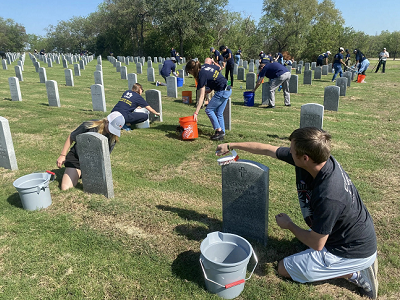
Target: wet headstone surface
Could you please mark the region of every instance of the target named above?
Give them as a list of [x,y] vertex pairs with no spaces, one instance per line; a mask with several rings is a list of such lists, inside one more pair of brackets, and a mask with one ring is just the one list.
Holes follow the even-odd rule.
[[308,85],[306,84],[311,85],[312,83],[312,70],[306,70],[304,71],[303,84]]
[[316,66],[314,72],[314,79],[321,79],[322,77],[322,70],[320,66]]
[[178,97],[177,86],[177,78],[174,76],[170,76],[166,78],[167,88],[167,96],[170,97],[176,98]]
[[298,93],[298,75],[291,75],[290,79],[289,80],[289,93]]
[[157,116],[150,112],[149,117],[149,121],[152,122],[158,121],[162,122],[163,121],[162,114],[162,105],[161,92],[158,90],[152,89],[150,90],[146,90],[145,94],[145,98],[146,100],[153,109],[160,113],[160,116]]
[[251,90],[255,88],[256,82],[256,80],[257,74],[253,73],[247,73],[246,76],[246,88],[247,90]]
[[266,245],[268,237],[268,218],[269,196],[269,168],[257,162],[246,160],[237,160],[239,161],[222,166],[222,199],[223,231],[229,233],[233,233],[248,239],[254,240]]

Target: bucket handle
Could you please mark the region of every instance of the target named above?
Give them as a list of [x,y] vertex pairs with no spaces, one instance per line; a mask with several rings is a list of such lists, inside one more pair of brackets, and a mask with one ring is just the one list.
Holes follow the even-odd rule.
[[207,277],[203,264],[201,257],[199,260],[204,276],[206,280],[211,282],[224,288],[227,289],[232,287],[243,283],[251,278],[258,263],[258,259],[253,249],[252,253],[254,257],[255,261],[255,264],[252,271],[251,272],[250,276],[248,278],[242,279],[232,283],[230,283],[226,285],[222,285],[208,278]]
[[39,194],[41,190],[46,190],[44,189],[48,186],[49,182],[51,182],[55,180],[56,179],[56,175],[55,173],[48,170],[46,170],[46,173],[50,174],[50,176],[46,181],[41,184],[37,186],[37,194]]

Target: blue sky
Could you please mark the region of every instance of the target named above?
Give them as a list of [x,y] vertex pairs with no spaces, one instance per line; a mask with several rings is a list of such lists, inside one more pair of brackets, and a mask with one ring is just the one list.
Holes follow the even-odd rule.
[[[6,0],[1,0],[0,11],[0,17],[5,19],[10,18],[26,27],[27,33],[45,36],[46,33],[45,28],[51,25],[56,25],[59,21],[68,20],[74,16],[86,16],[97,10],[98,5],[103,2],[100,0],[77,0],[41,2],[29,0],[16,0],[10,1],[5,4]],[[362,31],[370,35],[380,34],[384,30],[388,30],[389,32],[400,31],[400,17],[398,17],[400,8],[400,0],[387,0],[382,2],[369,0],[358,1],[350,0],[333,0],[336,8],[340,10],[345,21],[345,25],[353,28],[358,31]],[[258,21],[262,14],[262,8],[263,0],[257,0],[247,1],[241,0],[229,0],[229,4],[225,7],[230,11],[242,12],[244,16],[251,16],[254,20]]]

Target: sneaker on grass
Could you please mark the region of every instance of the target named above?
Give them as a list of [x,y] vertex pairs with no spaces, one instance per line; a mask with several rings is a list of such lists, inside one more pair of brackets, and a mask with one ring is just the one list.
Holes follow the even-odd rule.
[[223,140],[225,135],[224,131],[220,130],[222,131],[215,131],[215,134],[209,138],[212,140]]
[[365,269],[358,272],[357,273],[357,279],[349,279],[349,281],[359,286],[360,288],[360,292],[364,297],[364,295],[371,299],[377,299],[378,287],[377,273],[378,267],[378,263],[376,258],[373,265]]

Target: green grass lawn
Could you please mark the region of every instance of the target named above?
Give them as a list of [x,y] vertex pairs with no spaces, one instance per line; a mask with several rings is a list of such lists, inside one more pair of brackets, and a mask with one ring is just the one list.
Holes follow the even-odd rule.
[[[147,82],[146,69],[137,78],[145,90],[158,88],[162,94],[164,122],[152,124],[150,129],[135,129],[129,132],[124,131],[111,156],[115,198],[108,199],[101,195],[83,193],[81,184],[69,191],[61,191],[59,185],[64,169],[57,169],[56,162],[68,134],[84,121],[104,117],[107,113],[93,112],[90,87],[94,82],[96,59],[89,63],[79,77],[74,77],[75,87],[66,87],[62,64],[46,68],[47,79],[58,81],[61,107],[49,107],[45,85],[39,82],[39,78],[27,53],[21,85],[22,102],[12,102],[7,78],[15,75],[16,60],[7,70],[0,69],[0,116],[9,120],[19,171],[0,170],[0,299],[220,299],[206,291],[199,262],[200,244],[209,232],[222,230],[221,169],[216,162],[215,149],[219,142],[208,140],[213,130],[204,110],[199,113],[199,139],[183,142],[175,132],[180,117],[192,115],[195,109],[193,105],[182,104],[182,99],[166,98],[166,88]],[[382,299],[400,299],[400,256],[399,237],[400,205],[398,199],[400,188],[399,156],[400,111],[399,104],[400,62],[388,60],[385,74],[370,72],[376,62],[372,61],[364,84],[352,83],[345,97],[340,97],[339,112],[324,111],[324,129],[332,133],[334,155],[350,176],[374,219],[378,240],[379,272],[379,294]],[[271,158],[239,152],[240,158],[256,161],[270,167],[269,241],[267,247],[252,243],[261,263],[237,299],[360,299],[355,286],[342,279],[309,284],[299,284],[276,276],[277,261],[305,248],[290,232],[280,229],[273,216],[281,212],[288,213],[297,224],[305,227],[298,204],[293,167]],[[225,141],[254,141],[287,146],[290,133],[299,126],[301,105],[308,103],[323,103],[324,87],[331,84],[331,74],[306,86],[302,85],[303,75],[299,75],[299,93],[291,95],[292,107],[284,107],[282,91],[276,93],[276,109],[266,110],[258,107],[261,103],[261,88],[257,90],[254,107],[243,106],[244,81],[235,81],[232,97],[232,130],[227,132]],[[52,205],[41,211],[28,212],[23,209],[13,181],[24,175],[50,169],[57,173],[57,180],[50,184]],[[129,84],[106,59],[102,62],[107,109],[109,113]],[[194,80],[190,76],[178,91],[195,91]],[[136,73],[136,66],[130,63],[127,73]],[[158,65],[154,64],[156,79],[163,80],[158,74]]]

